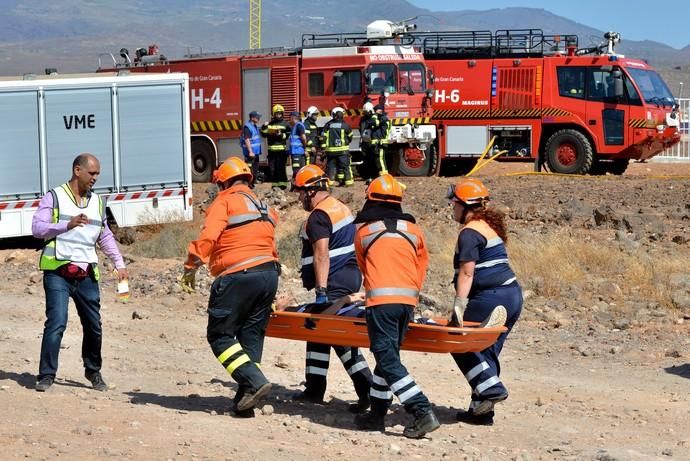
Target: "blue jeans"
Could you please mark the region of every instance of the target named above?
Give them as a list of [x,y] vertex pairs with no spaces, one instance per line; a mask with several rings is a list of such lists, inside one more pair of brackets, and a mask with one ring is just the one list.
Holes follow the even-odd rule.
[[46,297],[46,318],[43,335],[38,379],[48,376],[55,376],[58,368],[58,359],[61,341],[68,319],[68,301],[72,298],[81,321],[83,331],[82,350],[82,356],[85,369],[87,373],[97,372],[101,369],[102,361],[101,353],[102,337],[102,331],[100,315],[100,295],[98,283],[90,277],[80,280],[66,279],[52,271],[44,271],[43,284]]

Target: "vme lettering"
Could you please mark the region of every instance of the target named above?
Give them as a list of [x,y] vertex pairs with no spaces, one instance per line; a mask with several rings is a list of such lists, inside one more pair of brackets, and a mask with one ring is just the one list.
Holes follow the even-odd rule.
[[76,130],[80,128],[85,129],[92,129],[96,128],[95,119],[95,114],[83,114],[79,115],[63,115],[63,120],[66,130]]

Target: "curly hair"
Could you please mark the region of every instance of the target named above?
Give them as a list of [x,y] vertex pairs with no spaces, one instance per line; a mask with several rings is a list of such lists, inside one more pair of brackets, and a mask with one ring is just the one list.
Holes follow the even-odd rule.
[[480,220],[486,222],[489,226],[503,241],[507,243],[508,237],[507,232],[507,228],[505,220],[505,214],[502,212],[492,208],[482,207],[471,208],[473,215],[469,218],[468,222],[471,221]]

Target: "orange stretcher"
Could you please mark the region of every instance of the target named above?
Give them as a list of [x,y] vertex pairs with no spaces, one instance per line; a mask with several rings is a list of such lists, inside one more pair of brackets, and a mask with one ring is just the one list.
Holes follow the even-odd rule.
[[[266,336],[334,345],[370,348],[365,318],[278,311],[272,313],[266,331]],[[499,335],[507,331],[506,327],[477,328],[478,323],[466,322],[463,328],[446,327],[446,319],[432,319],[439,325],[411,323],[401,348],[405,350],[438,353],[452,353],[477,352],[485,349],[495,343]],[[312,328],[306,328],[305,319],[310,319]]]

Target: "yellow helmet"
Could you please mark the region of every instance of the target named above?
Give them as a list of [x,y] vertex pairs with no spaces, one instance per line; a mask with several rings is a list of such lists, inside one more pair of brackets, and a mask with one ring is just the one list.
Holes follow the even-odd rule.
[[284,107],[280,104],[275,104],[272,108],[272,114],[275,114],[279,112],[285,113]]

